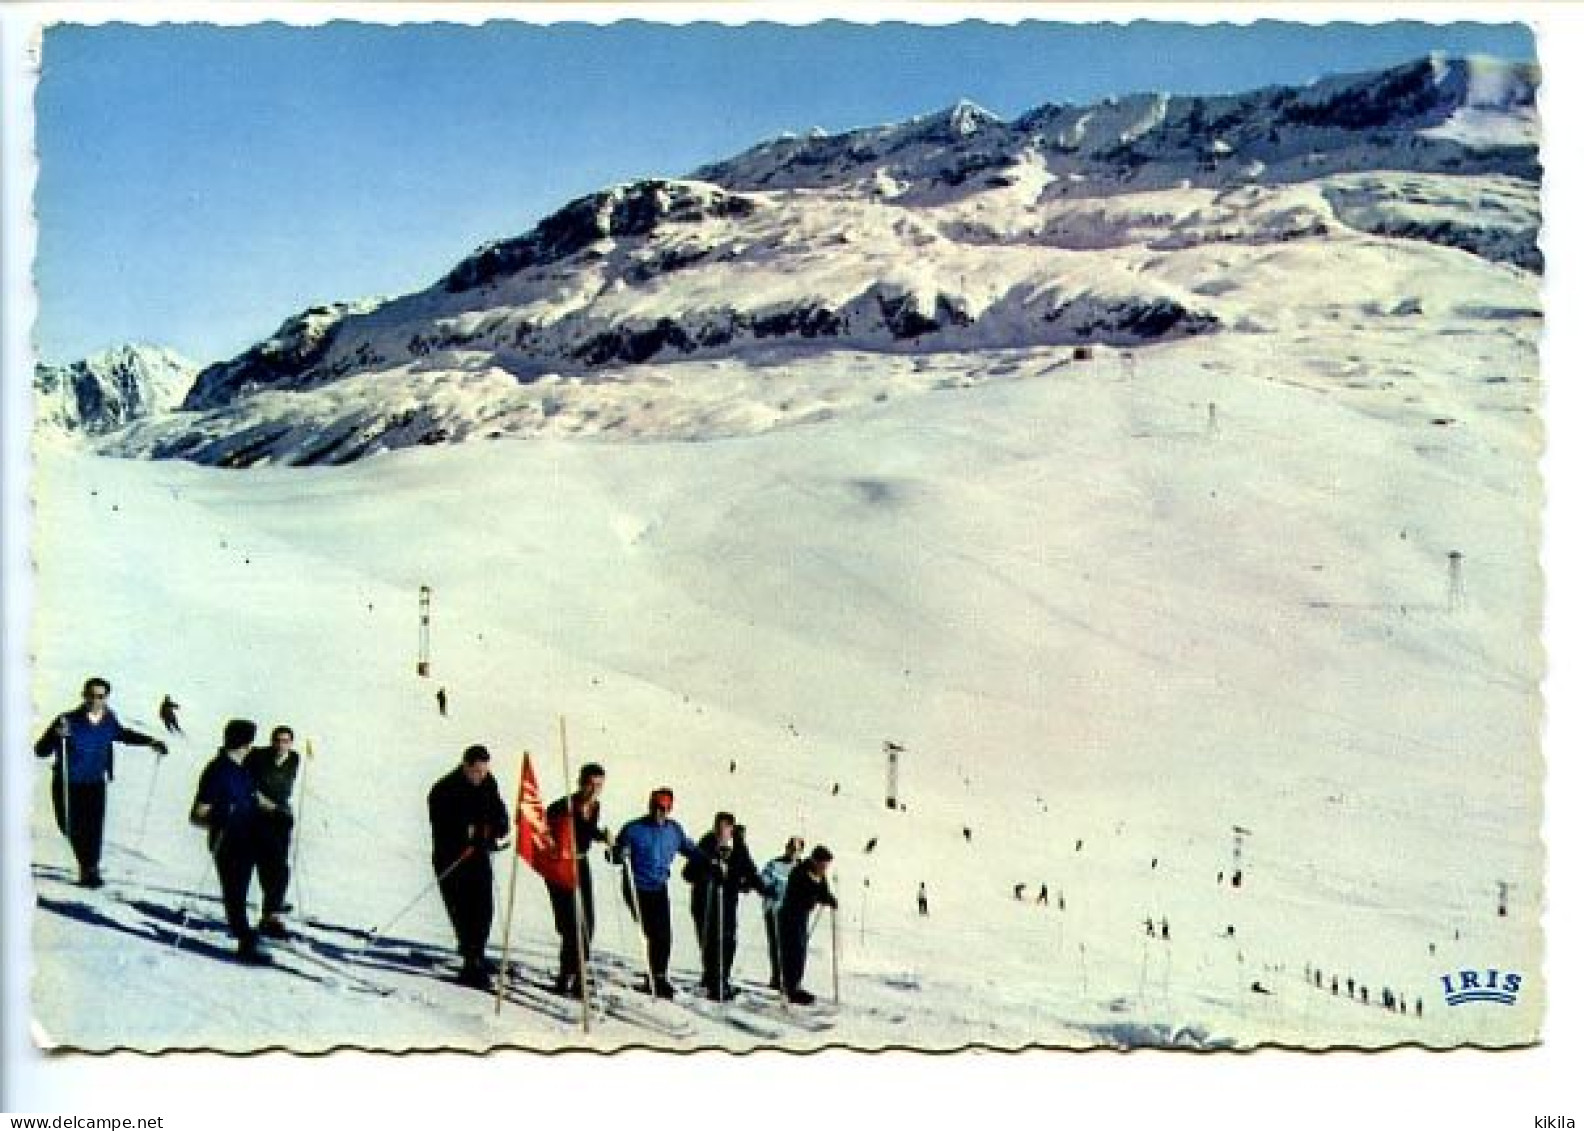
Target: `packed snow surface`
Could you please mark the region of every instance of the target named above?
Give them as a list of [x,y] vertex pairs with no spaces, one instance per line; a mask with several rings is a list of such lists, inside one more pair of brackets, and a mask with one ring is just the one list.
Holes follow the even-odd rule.
[[[143,750],[124,753],[112,798],[108,889],[87,894],[62,882],[67,853],[36,792],[38,1019],[51,1039],[82,1047],[574,1044],[1020,1044],[1528,1042],[1540,1022],[1537,487],[1532,340],[1502,331],[1473,341],[1410,337],[1412,364],[1356,340],[1316,342],[1307,362],[1199,341],[1081,364],[1011,358],[1019,377],[878,405],[814,426],[706,443],[609,444],[539,438],[381,454],[349,467],[237,471],[42,451],[37,678],[40,717],[69,704],[84,674],[108,673],[125,716],[148,724],[160,694],[174,693],[191,736],[159,769]],[[429,881],[423,795],[469,742],[487,742],[508,796],[525,748],[548,783],[559,782],[556,715],[568,717],[572,758],[608,766],[607,821],[635,816],[652,786],[676,787],[681,821],[698,835],[719,807],[737,812],[763,859],[794,831],[834,848],[841,900],[841,1008],[829,1030],[667,1006],[694,1027],[685,1037],[603,1016],[589,1038],[544,1003],[506,1006],[445,982],[449,929],[432,895],[372,944],[362,932],[387,922]],[[215,956],[223,935],[176,948],[171,917],[219,918],[200,835],[184,821],[197,771],[231,715],[291,723],[312,744],[297,895],[306,943],[393,992],[383,997],[289,955],[279,971],[241,969]],[[1522,970],[1529,981],[1517,1007],[1443,1005],[1439,975],[1463,966]],[[595,956],[623,986],[638,966],[636,937],[601,866]],[[523,876],[515,926],[523,960],[545,971],[552,939],[541,882]],[[1425,1014],[1403,1016],[1307,985],[1306,967],[1421,1000]],[[418,586],[434,591],[434,678],[415,676]],[[750,984],[766,976],[751,896],[747,899],[739,971]],[[902,743],[901,812],[883,806],[885,741]],[[677,880],[678,981],[698,963]],[[821,924],[810,986],[828,997],[831,937]],[[1463,553],[1465,600],[1449,608],[1448,552]],[[1339,370],[1331,388],[1311,383],[1320,357]],[[1518,883],[1499,917],[1497,883]],[[1250,830],[1236,863],[1233,826]]]

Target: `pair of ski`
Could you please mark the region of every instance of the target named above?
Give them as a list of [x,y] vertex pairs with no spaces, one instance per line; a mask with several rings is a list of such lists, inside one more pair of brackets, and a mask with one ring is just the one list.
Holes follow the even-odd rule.
[[[676,1040],[686,1040],[696,1034],[696,1028],[689,1019],[666,1007],[666,1003],[632,991],[615,988],[614,983],[595,981],[592,986],[591,1001],[595,1014]],[[566,996],[551,986],[534,980],[522,966],[513,962],[505,983],[505,998],[537,1011],[548,1013],[570,1025],[579,1024],[581,1014],[576,998]]]

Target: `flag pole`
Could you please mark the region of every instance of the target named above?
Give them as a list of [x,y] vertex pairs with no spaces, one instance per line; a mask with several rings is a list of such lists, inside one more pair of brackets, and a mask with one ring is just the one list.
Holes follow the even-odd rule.
[[509,953],[516,885],[521,855],[520,827],[522,784],[528,774],[529,754],[524,750],[516,805],[518,811],[513,814],[512,822],[513,836],[513,855],[508,893],[507,909],[502,931],[501,961],[497,976],[495,1012],[498,1017],[501,1012],[505,985],[509,964]]
[[567,793],[567,810],[573,866],[574,926],[576,935],[582,1028],[586,1035],[590,1030],[590,1001],[585,940],[585,910],[583,905],[581,876],[582,868],[578,850],[576,801],[571,781],[566,719],[562,714],[558,719],[563,772]]

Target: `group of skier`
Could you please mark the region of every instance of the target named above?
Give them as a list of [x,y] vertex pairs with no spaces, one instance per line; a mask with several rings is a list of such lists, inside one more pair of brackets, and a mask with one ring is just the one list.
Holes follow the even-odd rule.
[[[284,938],[288,934],[282,920],[290,877],[290,846],[294,820],[291,802],[300,763],[290,726],[274,727],[269,747],[253,748],[257,725],[247,720],[232,720],[225,725],[221,748],[201,772],[189,819],[207,831],[209,851],[218,876],[228,925],[237,942],[237,958],[246,963],[268,962],[258,937]],[[114,744],[151,747],[161,759],[169,752],[164,742],[124,726],[107,704],[112,685],[99,676],[84,681],[81,706],[57,716],[34,745],[36,756],[54,759],[50,792],[57,826],[73,847],[81,886],[97,889],[105,884],[100,872],[108,783],[114,779]],[[255,871],[263,891],[263,910],[256,927],[248,917],[248,898]],[[167,696],[160,710],[168,729],[180,734],[170,717],[175,706]]]
[[[669,976],[673,942],[669,884],[677,857],[684,858],[683,879],[692,886],[690,908],[701,957],[701,992],[712,1001],[726,1001],[738,995],[731,978],[737,945],[739,897],[750,891],[761,896],[773,987],[796,1005],[815,1001],[803,985],[812,913],[817,906],[836,907],[827,879],[832,853],[820,845],[804,860],[802,838],[790,838],[782,854],[759,869],[747,846],[746,831],[729,812],[717,813],[711,829],[695,843],[672,814],[675,791],[662,787],[650,792],[646,814],[625,823],[613,838],[601,821],[601,797],[606,775],[603,766],[591,762],[580,769],[576,791],[551,803],[545,814],[549,828],[565,833],[568,820],[576,865],[576,886],[563,887],[545,878],[560,948],[555,990],[579,997],[595,930],[593,861],[598,843],[606,860],[620,868],[623,900],[641,929],[645,947],[645,991],[666,999],[676,994]],[[468,746],[459,765],[434,784],[428,797],[433,867],[463,963],[461,981],[482,989],[492,988],[496,974],[484,955],[495,908],[491,853],[507,847],[508,816],[484,745]]]
[[[621,872],[621,896],[644,935],[647,991],[667,999],[676,993],[669,976],[673,938],[669,886],[677,856],[685,860],[682,877],[691,887],[690,911],[701,958],[701,992],[720,1002],[738,995],[731,978],[737,949],[739,899],[749,891],[761,897],[772,987],[796,1005],[814,1002],[803,984],[812,916],[817,906],[837,907],[827,879],[833,855],[822,845],[804,858],[804,840],[792,836],[779,856],[759,868],[748,847],[746,830],[730,812],[719,812],[697,844],[671,815],[676,797],[669,787],[652,790],[645,814],[626,823],[613,838],[600,819],[605,770],[594,762],[581,767],[576,791],[553,802],[544,813],[549,828],[564,832],[570,820],[576,868],[576,890],[545,880],[561,948],[554,989],[579,997],[595,930],[593,867],[595,845]],[[274,726],[267,746],[254,747],[259,728],[251,719],[233,719],[225,725],[220,749],[201,771],[188,819],[204,829],[239,961],[266,965],[271,959],[259,940],[288,938],[285,922],[294,818],[292,801],[301,765],[290,726]],[[508,846],[511,825],[485,746],[467,746],[458,765],[434,784],[428,795],[433,871],[462,958],[462,982],[491,989],[496,974],[485,957],[495,910],[491,855]],[[113,780],[115,744],[150,747],[163,759],[166,743],[123,725],[108,705],[109,681],[94,676],[83,684],[81,705],[56,717],[34,746],[37,756],[55,758],[51,786],[55,819],[76,854],[79,884],[93,889],[104,885],[100,870],[108,782]],[[262,913],[255,924],[247,905],[255,872],[263,892]],[[160,714],[171,731],[174,704],[167,695]]]

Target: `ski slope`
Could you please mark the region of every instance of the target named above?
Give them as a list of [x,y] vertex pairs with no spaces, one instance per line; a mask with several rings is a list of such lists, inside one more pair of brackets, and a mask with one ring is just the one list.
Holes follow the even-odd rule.
[[[692,443],[520,438],[376,454],[349,466],[247,470],[119,460],[42,442],[37,455],[36,705],[40,727],[91,672],[109,676],[123,720],[149,724],[161,694],[174,694],[190,737],[162,764],[127,750],[112,792],[105,891],[69,887],[41,772],[34,789],[36,1014],[41,1040],[80,1048],[793,1046],[1405,1044],[1527,1044],[1542,1021],[1536,393],[1532,319],[1495,314],[1454,324],[1374,319],[1366,336],[1315,316],[1277,334],[1233,333],[1074,362],[1066,349],[1010,349],[959,355],[957,378],[916,397],[875,400],[803,426]],[[720,807],[736,812],[762,862],[794,831],[836,852],[843,1003],[829,1030],[681,1005],[685,1034],[601,1015],[588,1038],[546,1003],[494,1005],[436,974],[451,937],[437,897],[369,941],[430,880],[424,794],[470,742],[485,742],[509,797],[520,751],[532,750],[542,782],[558,782],[557,715],[567,716],[573,760],[605,763],[607,823],[635,816],[654,785],[677,789],[677,817],[697,836]],[[229,716],[288,723],[315,746],[301,809],[300,940],[276,971],[238,968],[212,955],[216,886],[186,811],[199,770]],[[620,915],[612,869],[598,869],[596,959],[619,985],[638,959],[636,932]],[[1464,966],[1525,972],[1519,1005],[1447,1008],[1438,978]],[[541,882],[524,874],[516,903],[520,959],[542,977],[554,943]],[[1308,985],[1313,967],[1407,996],[1407,1016]],[[418,586],[434,591],[433,679],[415,676]],[[766,974],[756,905],[747,897],[738,975],[752,984]],[[673,886],[677,983],[697,979],[681,880]],[[902,743],[901,812],[883,806],[886,740]],[[810,960],[810,989],[828,997],[832,940],[826,920]],[[1462,607],[1449,608],[1448,553],[1464,554]],[[1050,908],[1011,898],[1017,882],[1051,887]],[[1233,888],[1233,826],[1249,829]],[[1495,912],[1500,880],[1514,881],[1508,916]]]

